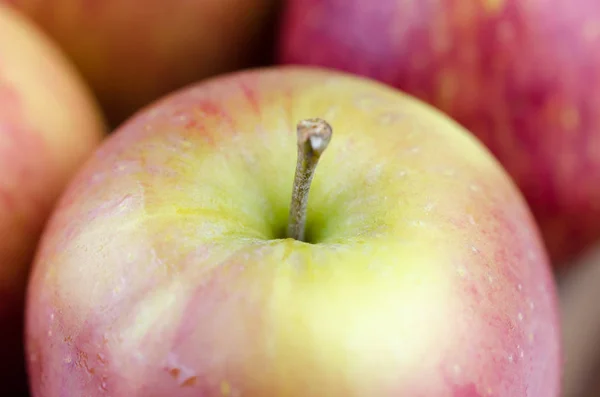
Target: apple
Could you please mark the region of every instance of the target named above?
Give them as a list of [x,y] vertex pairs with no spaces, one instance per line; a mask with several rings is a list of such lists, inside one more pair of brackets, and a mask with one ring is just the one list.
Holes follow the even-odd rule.
[[148,0],[141,2],[137,0],[0,0],[22,10],[58,42],[73,60],[93,88],[113,126],[121,122],[147,103],[181,86],[212,75],[264,62],[266,56],[268,37],[278,4],[278,0],[227,0],[223,1],[203,0]]
[[600,121],[597,116],[600,100],[600,2],[592,0],[464,0],[418,1],[384,0],[290,0],[283,14],[278,49],[278,63],[314,65],[341,70],[376,79],[411,94],[443,111],[476,135],[493,153],[522,191],[540,228],[555,269],[563,269],[595,241],[600,241]]
[[53,43],[18,13],[0,3],[0,243],[0,374],[2,391],[11,396],[20,395],[8,382],[13,381],[14,387],[26,390],[27,383],[24,378],[23,313],[27,276],[37,242],[47,218],[60,193],[77,168],[99,143],[105,128],[98,106],[78,74]]
[[314,397],[318,396],[511,397],[518,396],[557,397],[560,385],[561,345],[555,282],[539,233],[523,197],[493,156],[461,126],[426,104],[373,80],[316,68],[270,67],[231,73],[194,84],[158,100],[126,122],[108,138],[71,181],[46,228],[35,261],[27,301],[27,358],[33,397],[84,396],[174,396]]

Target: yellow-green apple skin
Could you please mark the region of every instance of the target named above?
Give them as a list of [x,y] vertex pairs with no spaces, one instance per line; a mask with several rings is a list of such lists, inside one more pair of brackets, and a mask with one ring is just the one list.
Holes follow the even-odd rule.
[[202,78],[266,62],[270,54],[270,32],[279,0],[44,0],[0,0],[24,12],[58,42],[90,83],[112,125],[117,125],[141,107],[173,90]]
[[5,380],[27,389],[24,377],[23,314],[26,281],[36,244],[46,220],[58,196],[76,169],[98,144],[103,132],[103,124],[98,109],[87,88],[56,46],[20,15],[0,4],[0,369],[2,384],[0,389],[12,396],[19,394],[7,387]]
[[[38,253],[28,295],[27,318],[27,358],[34,397],[84,396],[191,396],[297,397],[400,396],[423,397],[558,397],[561,351],[555,286],[540,236],[520,193],[488,151],[456,123],[421,102],[374,81],[322,69],[275,67],[234,73],[188,87],[159,100],[128,121],[108,139],[72,181],[48,225]],[[307,243],[284,237],[296,160],[296,122],[317,116],[330,122],[334,135],[318,166],[308,201]]]

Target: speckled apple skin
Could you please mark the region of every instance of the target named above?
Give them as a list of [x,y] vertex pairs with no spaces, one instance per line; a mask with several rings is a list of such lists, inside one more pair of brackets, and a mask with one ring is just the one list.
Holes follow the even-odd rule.
[[600,2],[592,0],[309,0],[293,0],[288,2],[283,18],[278,61],[284,64],[303,64],[324,66],[374,78],[414,95],[444,111],[476,135],[497,157],[522,190],[539,224],[553,264],[561,268],[600,237],[600,50]]
[[3,391],[11,396],[20,396],[19,391],[6,384],[5,379],[13,383],[16,388],[27,389],[24,377],[23,315],[26,281],[36,245],[44,224],[62,189],[77,168],[100,141],[103,131],[103,126],[99,111],[88,90],[74,70],[52,43],[20,16],[0,4],[0,371]]
[[[432,108],[379,83],[325,70],[282,67],[242,72],[214,79],[165,97],[126,123],[105,142],[71,183],[48,225],[35,264],[27,305],[27,358],[34,397],[84,396],[143,397],[173,396],[316,397],[412,396],[417,397],[558,397],[561,353],[555,286],[538,231],[522,196],[491,154],[460,126]],[[283,238],[296,159],[295,123],[307,117],[324,117],[334,128],[333,140],[321,159],[310,193],[307,232],[311,244]]]
[[270,37],[275,13],[279,0],[167,0],[0,0],[0,3],[7,3],[24,12],[60,44],[91,85],[112,125],[116,126],[141,107],[175,89],[213,75],[265,62],[272,48]]

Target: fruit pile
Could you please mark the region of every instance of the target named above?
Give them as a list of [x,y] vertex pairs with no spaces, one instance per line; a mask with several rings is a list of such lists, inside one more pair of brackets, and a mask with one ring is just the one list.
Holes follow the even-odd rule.
[[0,395],[22,397],[579,397],[563,393],[566,364],[559,280],[600,241],[600,62],[600,2],[593,0],[217,0],[0,0]]

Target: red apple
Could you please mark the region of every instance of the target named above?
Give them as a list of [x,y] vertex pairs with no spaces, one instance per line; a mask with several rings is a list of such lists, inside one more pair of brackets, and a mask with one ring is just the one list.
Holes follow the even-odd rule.
[[[303,68],[269,68],[219,77],[170,95],[136,115],[109,138],[72,181],[47,227],[34,265],[27,304],[27,354],[33,397],[86,396],[142,396],[349,397],[382,396],[440,397],[557,397],[560,384],[560,339],[555,286],[540,236],[522,196],[493,156],[460,126],[430,107],[381,84],[350,75]],[[286,233],[296,151],[295,123],[314,116],[329,121],[334,131],[328,151],[323,154],[310,193],[307,221],[289,223],[306,225],[305,239]],[[309,135],[313,154],[325,139]],[[294,187],[295,209],[299,192],[309,192],[301,182]]]
[[279,52],[279,63],[320,65],[374,78],[414,95],[444,111],[476,135],[497,157],[522,190],[540,226],[553,263],[560,267],[600,238],[600,45],[600,2],[596,0],[429,0],[412,1],[391,0],[290,0],[284,13]]
[[27,386],[24,378],[23,309],[27,274],[40,233],[56,199],[77,167],[99,142],[104,130],[99,110],[90,93],[73,67],[58,50],[56,46],[20,15],[0,4],[0,374],[2,395],[13,396],[20,395],[12,387]]
[[270,24],[279,0],[91,0],[0,0],[13,5],[24,12],[37,23],[63,47],[92,86],[113,125],[119,123],[143,105],[174,89],[208,76],[262,62],[268,48]]

